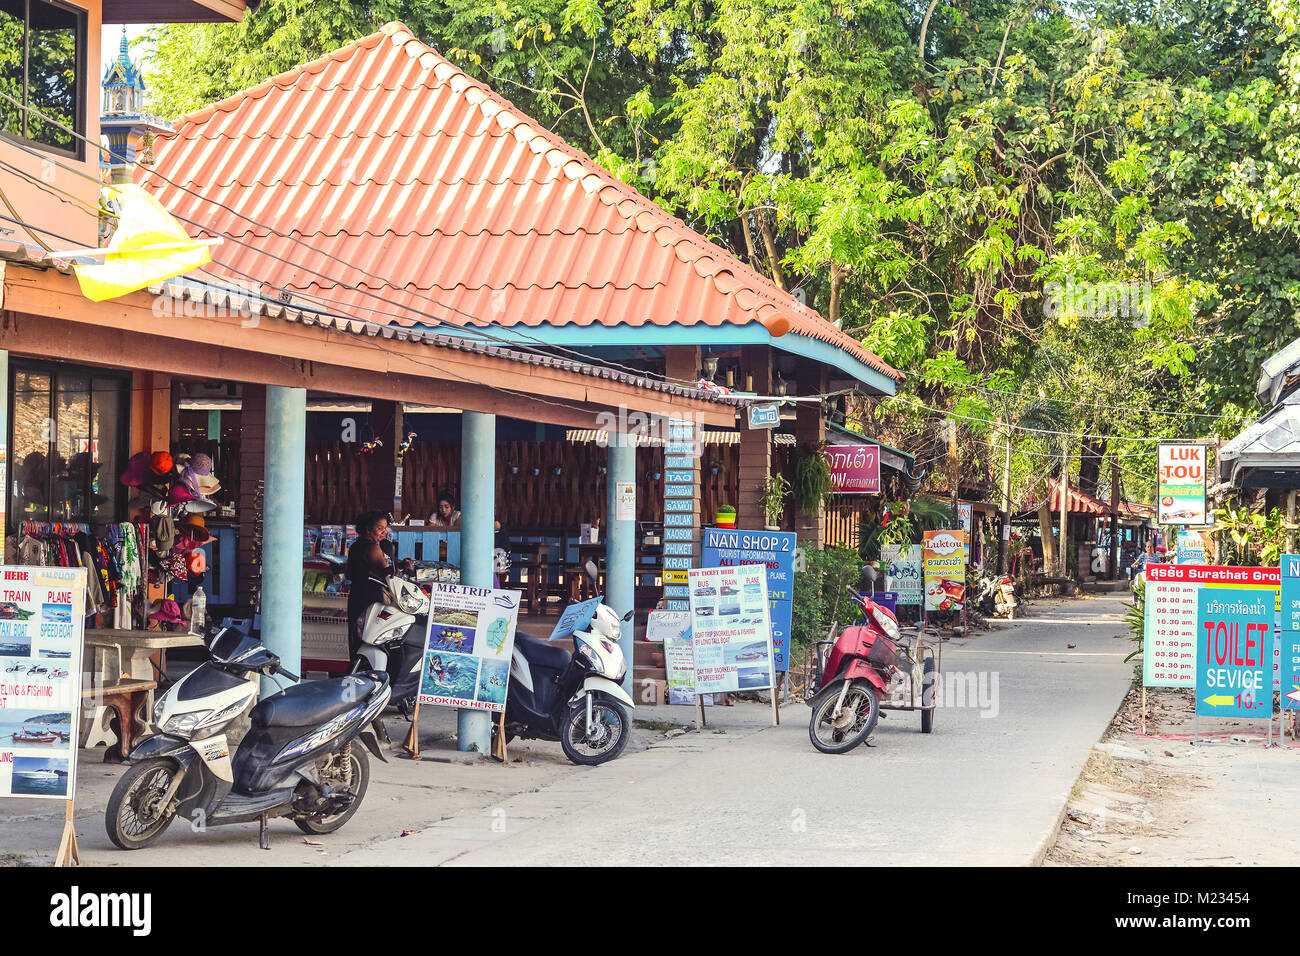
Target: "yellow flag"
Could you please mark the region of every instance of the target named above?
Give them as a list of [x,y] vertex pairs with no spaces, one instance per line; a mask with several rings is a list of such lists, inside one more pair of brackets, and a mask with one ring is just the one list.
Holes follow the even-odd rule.
[[200,267],[211,261],[209,248],[214,241],[192,239],[170,213],[150,194],[134,183],[111,187],[119,199],[119,225],[104,250],[104,262],[74,266],[83,294],[92,301],[102,301],[142,289],[149,285]]

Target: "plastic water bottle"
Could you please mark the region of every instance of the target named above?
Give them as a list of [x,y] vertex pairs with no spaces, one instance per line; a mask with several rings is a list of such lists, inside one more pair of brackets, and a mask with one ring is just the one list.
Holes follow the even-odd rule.
[[196,634],[202,634],[206,623],[206,597],[202,587],[198,587],[192,597],[191,602],[191,622],[190,632]]

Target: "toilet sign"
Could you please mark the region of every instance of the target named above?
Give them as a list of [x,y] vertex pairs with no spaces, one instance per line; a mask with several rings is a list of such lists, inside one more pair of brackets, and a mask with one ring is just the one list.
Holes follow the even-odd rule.
[[1198,594],[1196,695],[1195,712],[1197,716],[1221,716],[1271,719],[1272,714],[1272,660],[1274,601],[1268,591],[1203,586]]

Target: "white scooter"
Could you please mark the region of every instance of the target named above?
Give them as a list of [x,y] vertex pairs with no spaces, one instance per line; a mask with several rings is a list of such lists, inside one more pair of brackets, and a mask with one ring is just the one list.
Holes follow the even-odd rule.
[[[507,740],[514,737],[559,740],[567,758],[576,764],[595,765],[614,759],[625,749],[631,728],[627,709],[636,705],[620,684],[628,668],[619,644],[622,623],[632,619],[632,610],[622,618],[601,602],[586,630],[573,633],[575,652],[520,632],[516,636],[511,664],[505,719]],[[596,567],[589,561],[586,572],[595,581]]]
[[395,574],[385,579],[371,578],[382,587],[382,599],[367,609],[362,620],[362,632],[358,652],[351,665],[350,673],[375,671],[387,674],[392,691],[391,701],[408,720],[413,713],[420,687],[422,663],[428,628],[429,596],[417,585]]

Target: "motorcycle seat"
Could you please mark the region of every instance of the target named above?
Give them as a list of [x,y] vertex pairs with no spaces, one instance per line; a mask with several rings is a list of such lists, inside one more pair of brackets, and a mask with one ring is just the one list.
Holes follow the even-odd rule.
[[558,671],[563,670],[571,660],[571,653],[562,646],[518,632],[516,636],[515,644],[529,663],[540,668]]
[[322,723],[347,712],[369,697],[379,686],[379,682],[361,673],[340,678],[326,679],[294,685],[259,702],[249,714],[253,727],[263,729],[274,727],[305,727]]

